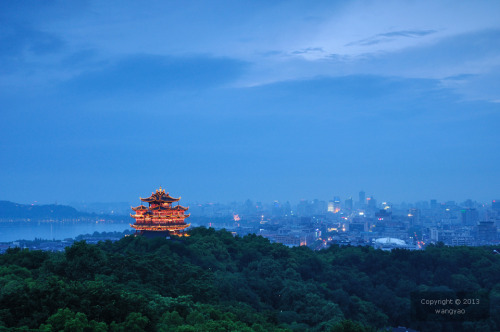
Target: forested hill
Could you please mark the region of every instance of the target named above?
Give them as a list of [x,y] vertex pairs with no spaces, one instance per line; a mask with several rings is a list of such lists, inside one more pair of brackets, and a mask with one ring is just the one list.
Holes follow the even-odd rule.
[[[13,249],[0,256],[0,331],[26,331],[33,330],[54,331],[342,331],[374,331],[388,327],[404,326],[423,331],[494,331],[500,329],[500,255],[492,255],[492,248],[431,246],[422,251],[397,250],[385,252],[367,247],[334,247],[320,251],[313,251],[305,247],[288,248],[280,244],[272,244],[260,236],[233,237],[230,232],[201,228],[190,230],[192,237],[179,239],[150,239],[128,236],[117,242],[102,242],[96,246],[79,241],[62,253],[54,253]],[[435,290],[483,290],[489,293],[491,312],[490,319],[475,322],[441,323],[425,321],[413,321],[410,317],[410,291]]]
[[16,218],[20,219],[31,218],[73,218],[83,214],[72,207],[68,206],[52,204],[50,205],[28,205],[16,203],[8,201],[0,201],[0,218]]
[[[89,218],[98,216],[97,214],[91,213],[81,212],[70,206],[56,204],[42,205],[29,205],[16,203],[8,201],[0,201],[0,219],[4,219],[23,220],[27,219],[38,220],[44,220],[46,219],[59,220],[81,218]],[[98,215],[101,217],[112,218],[122,218],[122,216],[108,215]]]

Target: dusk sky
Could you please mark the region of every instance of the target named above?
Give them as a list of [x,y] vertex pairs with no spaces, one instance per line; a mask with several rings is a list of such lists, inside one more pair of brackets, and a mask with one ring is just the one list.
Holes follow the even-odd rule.
[[84,202],[139,202],[138,196],[146,197],[160,185],[183,202],[225,202],[249,199],[260,201],[347,198],[363,190],[378,200],[396,202],[435,199],[440,201],[472,199],[485,202],[500,198],[500,1],[1,1],[0,10],[0,199],[23,203]]

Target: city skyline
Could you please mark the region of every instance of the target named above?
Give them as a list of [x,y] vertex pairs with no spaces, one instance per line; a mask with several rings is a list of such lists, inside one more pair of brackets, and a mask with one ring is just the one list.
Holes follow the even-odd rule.
[[278,2],[274,3],[216,1],[123,3],[85,1],[44,3],[21,1],[0,4],[0,65],[0,121],[0,199],[23,203],[134,201],[162,185],[169,192],[191,202],[223,202],[251,200],[278,201],[356,196],[360,189],[380,200],[415,202],[419,200],[464,201],[468,198],[486,203],[499,198],[500,132],[500,58],[498,14],[500,3],[491,1],[458,4],[453,1]]
[[[324,204],[325,212],[330,212],[334,213],[338,212],[337,207],[341,207],[343,211],[346,209],[350,210],[363,209],[368,207],[370,199],[376,203],[371,207],[383,209],[387,207],[401,209],[415,208],[424,209],[431,209],[434,203],[437,206],[459,206],[466,207],[477,206],[486,207],[491,206],[500,200],[496,199],[492,199],[485,201],[477,200],[473,198],[469,198],[462,200],[455,200],[449,199],[439,200],[434,198],[426,199],[418,199],[414,201],[401,201],[388,200],[378,196],[374,193],[367,193],[361,190],[357,195],[365,194],[364,201],[360,200],[361,197],[352,195],[348,196],[314,197],[302,198],[298,200],[281,199],[265,200],[257,198],[248,198],[241,200],[219,201],[210,200],[208,201],[185,201],[187,207],[216,205],[223,206],[229,206],[244,205],[250,202],[256,207],[265,208],[269,208],[276,204],[280,206],[291,205],[294,209],[299,205],[305,202],[309,204],[319,203]],[[9,201],[13,203],[25,205],[56,205],[69,206],[81,211],[86,212],[108,213],[113,210],[121,212],[125,211],[128,216],[129,209],[136,205],[137,201],[63,201],[47,202],[35,201],[19,202]]]

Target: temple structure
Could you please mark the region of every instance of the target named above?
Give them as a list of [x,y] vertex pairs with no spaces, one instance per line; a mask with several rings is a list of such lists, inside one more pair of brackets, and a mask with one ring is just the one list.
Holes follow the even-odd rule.
[[180,198],[173,198],[160,187],[147,198],[140,198],[141,201],[149,204],[148,208],[142,204],[136,207],[131,207],[134,212],[131,216],[135,219],[135,223],[130,225],[139,233],[148,236],[166,236],[170,235],[185,236],[189,235],[183,231],[191,225],[185,223],[185,219],[191,214],[184,214],[189,209],[180,205],[172,206],[173,203],[178,202]]

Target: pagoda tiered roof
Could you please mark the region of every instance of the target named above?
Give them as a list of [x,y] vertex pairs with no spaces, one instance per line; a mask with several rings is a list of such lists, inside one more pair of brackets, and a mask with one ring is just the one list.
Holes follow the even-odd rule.
[[169,203],[176,202],[180,200],[180,196],[179,198],[174,198],[170,196],[168,192],[166,193],[165,194],[165,190],[160,187],[160,189],[157,189],[156,192],[152,192],[151,196],[147,198],[140,198],[143,202],[159,204],[164,203]]

